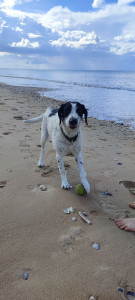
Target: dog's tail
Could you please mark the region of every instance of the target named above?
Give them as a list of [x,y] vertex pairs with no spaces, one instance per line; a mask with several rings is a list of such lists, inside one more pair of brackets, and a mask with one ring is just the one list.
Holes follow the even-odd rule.
[[42,121],[43,117],[43,115],[40,116],[35,118],[34,118],[26,120],[23,120],[24,123],[36,123]]

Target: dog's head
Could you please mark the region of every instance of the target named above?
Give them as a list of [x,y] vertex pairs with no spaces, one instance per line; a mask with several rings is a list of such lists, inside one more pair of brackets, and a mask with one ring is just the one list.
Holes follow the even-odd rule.
[[61,105],[58,111],[58,115],[60,120],[60,125],[62,121],[65,125],[71,129],[74,129],[80,126],[81,121],[83,117],[84,114],[85,118],[85,121],[88,126],[87,119],[87,110],[84,105],[79,103],[80,102],[68,102],[66,103]]

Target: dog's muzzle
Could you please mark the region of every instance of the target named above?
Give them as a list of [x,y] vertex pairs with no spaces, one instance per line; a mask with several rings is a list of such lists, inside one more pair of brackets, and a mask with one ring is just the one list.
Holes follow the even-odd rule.
[[72,129],[76,128],[78,124],[78,120],[77,119],[72,117],[69,121],[69,127]]

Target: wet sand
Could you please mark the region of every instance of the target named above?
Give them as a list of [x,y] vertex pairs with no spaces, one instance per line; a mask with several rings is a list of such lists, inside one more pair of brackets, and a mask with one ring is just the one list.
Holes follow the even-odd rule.
[[[135,217],[135,210],[129,208],[129,203],[135,201],[134,191],[135,187],[135,134],[126,126],[112,122],[102,121],[92,118],[88,119],[89,127],[82,123],[83,141],[82,151],[85,169],[87,173],[88,180],[91,184],[91,191],[89,195],[80,196],[75,193],[75,186],[81,182],[73,156],[66,156],[65,161],[69,183],[73,186],[72,190],[64,191],[60,186],[60,178],[55,155],[51,141],[47,141],[45,155],[45,168],[40,170],[37,166],[40,150],[41,123],[27,125],[23,123],[23,119],[35,117],[43,113],[47,106],[59,107],[62,102],[42,97],[38,92],[44,89],[39,88],[16,87],[0,84],[0,230],[1,234],[0,241],[1,252],[0,259],[0,300],[21,300],[25,299],[36,300],[87,300],[92,296],[99,300],[111,300],[126,299],[123,293],[118,292],[118,287],[124,288],[125,295],[128,290],[135,291],[135,270],[134,266],[135,256],[135,234],[118,229],[113,220],[117,218]],[[84,223],[78,215],[78,211],[85,211],[91,221],[91,225]],[[64,213],[64,209],[70,206],[74,208],[75,212],[68,215]],[[22,271],[27,271],[29,275],[27,281],[22,278]],[[92,248],[93,243],[100,243],[100,249],[96,250]],[[39,186],[43,184],[47,186],[47,191],[40,191]],[[73,216],[77,218],[76,222],[71,221]],[[107,196],[102,194],[108,192]]]

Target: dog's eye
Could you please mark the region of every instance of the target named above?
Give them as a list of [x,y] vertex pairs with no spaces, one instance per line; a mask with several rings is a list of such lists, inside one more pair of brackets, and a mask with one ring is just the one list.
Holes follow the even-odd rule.
[[81,118],[83,116],[83,112],[81,108],[77,108],[76,113],[77,111],[77,113]]

